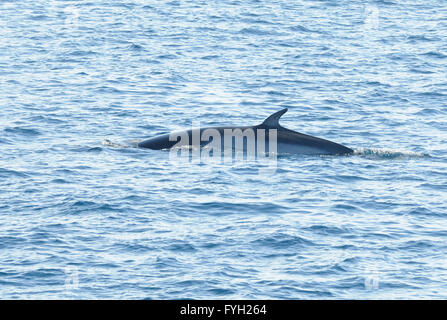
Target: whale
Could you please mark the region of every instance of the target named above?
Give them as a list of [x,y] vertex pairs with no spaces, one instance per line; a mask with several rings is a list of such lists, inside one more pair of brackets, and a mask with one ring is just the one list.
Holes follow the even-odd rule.
[[[231,141],[232,149],[248,151],[250,145],[257,149],[262,146],[267,150],[272,151],[274,145],[276,150],[273,151],[279,154],[327,155],[348,155],[353,154],[354,150],[343,145],[321,138],[308,135],[282,127],[279,123],[280,118],[289,110],[285,108],[266,118],[261,124],[252,126],[218,126],[202,128],[195,128],[157,135],[138,143],[137,147],[155,150],[169,150],[176,147],[195,147],[202,148],[216,143],[220,146],[227,145],[226,142]],[[246,140],[239,139],[239,143],[236,141],[239,136]],[[231,139],[225,140],[229,135]],[[273,138],[275,143],[271,143]]]

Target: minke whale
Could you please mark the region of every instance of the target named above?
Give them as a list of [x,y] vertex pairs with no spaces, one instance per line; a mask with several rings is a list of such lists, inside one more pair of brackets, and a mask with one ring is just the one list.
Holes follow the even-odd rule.
[[279,123],[280,117],[289,110],[285,108],[269,116],[263,123],[253,126],[222,126],[202,128],[197,128],[158,135],[138,143],[138,148],[146,148],[156,150],[171,149],[177,147],[188,147],[192,148],[197,147],[201,148],[211,146],[216,150],[220,150],[216,148],[231,146],[235,150],[254,151],[262,148],[281,154],[327,155],[348,155],[354,153],[353,149],[347,147],[337,143],[320,138],[304,134],[282,127]]

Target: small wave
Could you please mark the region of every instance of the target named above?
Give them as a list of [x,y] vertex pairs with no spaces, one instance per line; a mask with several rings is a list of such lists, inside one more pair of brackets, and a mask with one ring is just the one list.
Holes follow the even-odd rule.
[[423,109],[418,111],[413,114],[418,115],[441,115],[445,112],[443,110],[439,109],[440,110],[433,108],[423,108]]
[[4,138],[0,138],[0,144],[11,144],[13,143],[9,140]]
[[4,178],[15,177],[24,178],[28,177],[28,175],[22,172],[17,171],[13,170],[3,169],[5,168],[0,168],[0,178]]
[[313,246],[317,244],[310,240],[299,236],[290,235],[279,233],[280,234],[275,234],[260,238],[251,242],[264,247],[275,249],[287,249],[295,247]]
[[425,56],[436,58],[442,59],[447,58],[447,55],[440,52],[433,51],[429,51],[429,52],[422,54]]
[[308,227],[304,228],[304,229],[312,232],[318,234],[326,236],[329,235],[337,235],[346,233],[350,230],[348,229],[335,226],[319,225],[315,225]]
[[58,179],[55,179],[51,180],[51,183],[62,184],[69,184],[70,182],[64,179],[56,178]]
[[248,35],[262,36],[273,35],[283,35],[280,33],[275,31],[257,28],[251,27],[247,27],[249,28],[243,28],[238,32],[239,34]]
[[424,35],[409,35],[407,39],[411,41],[409,42],[424,41],[436,41],[435,39],[429,38]]
[[171,257],[157,257],[155,263],[155,267],[158,269],[173,268],[177,268],[181,266],[182,264],[180,261],[175,258]]
[[425,70],[414,68],[412,68],[408,71],[415,73],[422,74],[432,74],[436,72],[434,72],[429,70]]
[[37,129],[20,127],[9,127],[4,129],[4,132],[21,135],[28,136],[33,136],[40,135],[40,133]]
[[76,50],[69,53],[69,55],[74,56],[82,57],[86,56],[95,55],[98,53],[94,51],[92,51],[86,50],[88,51],[80,50]]
[[102,152],[103,149],[100,147],[96,147],[80,146],[76,146],[72,148],[69,149],[75,152],[93,152],[97,153]]
[[423,153],[408,151],[401,151],[389,149],[367,148],[360,148],[355,150],[354,151],[354,155],[364,156],[364,157],[376,159],[398,159],[419,158],[429,158],[431,155]]
[[236,293],[237,292],[231,289],[225,288],[212,288],[214,289],[209,289],[207,290],[210,294],[220,296],[231,295]]
[[182,252],[195,252],[196,250],[196,248],[194,246],[187,242],[178,242],[168,246],[166,249],[171,251]]
[[293,25],[295,26],[291,26],[289,29],[293,31],[309,33],[323,33],[317,30],[313,30],[308,28],[301,25]]
[[48,18],[48,16],[41,14],[37,15],[34,15],[30,17],[31,20],[38,21],[47,20]]
[[136,51],[140,51],[144,49],[143,46],[133,43],[132,44],[128,46],[129,50]]

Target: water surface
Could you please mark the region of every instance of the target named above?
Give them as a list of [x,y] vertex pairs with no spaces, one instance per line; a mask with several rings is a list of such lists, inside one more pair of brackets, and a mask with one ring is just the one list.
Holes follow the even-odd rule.
[[[447,120],[447,20],[447,5],[442,1],[170,1],[1,1],[0,6],[0,298],[231,299],[322,299],[447,298]],[[280,122],[288,128],[341,143],[357,150],[350,157],[279,156],[275,175],[258,175],[265,162],[257,160],[231,164],[172,163],[167,152],[136,149],[131,143],[159,133],[189,127],[194,120],[203,125],[252,125],[285,106],[290,109]]]

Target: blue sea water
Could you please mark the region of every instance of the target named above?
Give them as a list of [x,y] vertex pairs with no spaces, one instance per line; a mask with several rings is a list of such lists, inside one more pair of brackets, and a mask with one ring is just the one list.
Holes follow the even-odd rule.
[[[262,1],[61,1],[1,1],[0,11],[0,298],[42,299],[178,299],[360,299],[447,298],[447,3],[443,1],[392,0],[384,1],[276,0]],[[134,142],[161,132],[190,127],[194,120],[203,125],[257,124],[270,114],[286,106],[290,110],[281,120],[285,127],[341,143],[357,150],[353,156],[328,157],[279,155],[275,174],[266,176],[257,173],[266,163],[261,159],[229,164],[209,164],[170,160],[169,152],[135,149]]]

